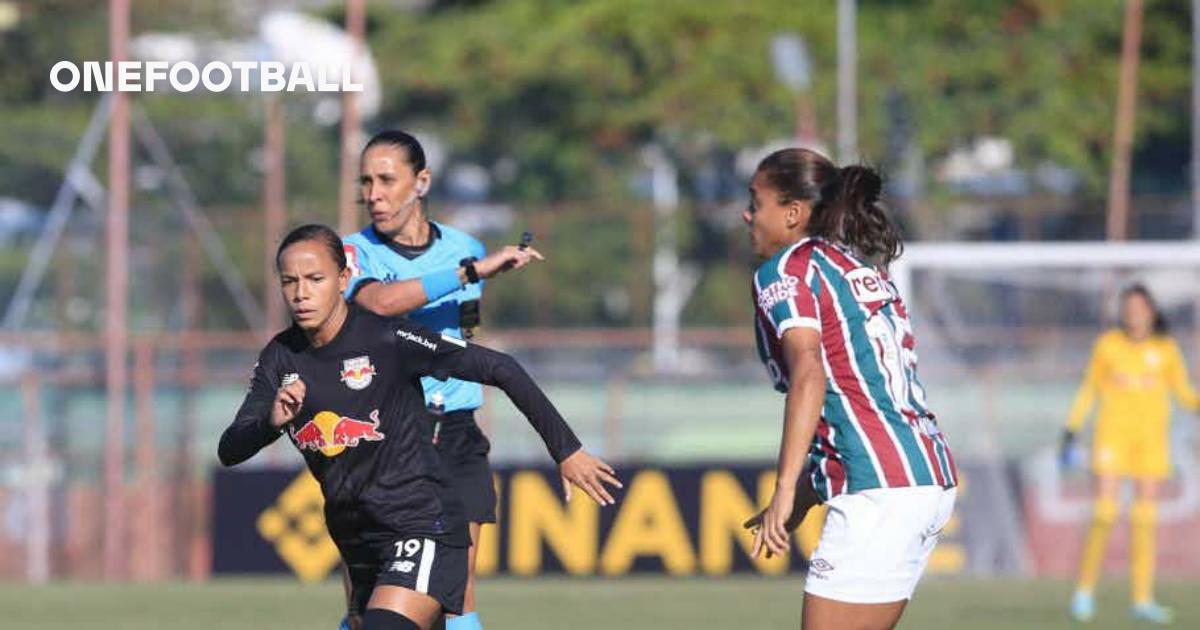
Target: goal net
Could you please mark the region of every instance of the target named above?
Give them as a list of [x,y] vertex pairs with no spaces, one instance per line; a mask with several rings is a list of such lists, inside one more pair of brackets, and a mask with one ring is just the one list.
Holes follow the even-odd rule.
[[[1059,525],[1077,530],[1090,513],[1085,472],[1065,473],[1057,467],[1056,446],[1098,334],[1116,324],[1119,290],[1133,282],[1144,283],[1153,294],[1186,358],[1195,384],[1200,360],[1197,312],[1200,307],[1200,243],[1174,242],[1166,243],[981,243],[911,244],[892,268],[892,274],[913,315],[922,379],[958,459],[984,467],[965,483],[966,500],[986,501],[996,555],[1020,565],[992,569],[1045,570],[1036,539]],[[1164,521],[1193,519],[1200,513],[1200,475],[1195,464],[1194,423],[1175,405],[1172,441],[1176,473],[1160,511]]]

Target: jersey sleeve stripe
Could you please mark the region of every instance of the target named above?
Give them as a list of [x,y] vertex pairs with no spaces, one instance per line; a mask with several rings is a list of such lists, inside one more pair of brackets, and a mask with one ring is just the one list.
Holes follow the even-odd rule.
[[820,320],[819,304],[815,297],[820,285],[813,285],[814,271],[812,267],[812,241],[804,241],[797,245],[786,255],[780,260],[780,277],[789,276],[794,278],[798,281],[795,290],[795,296],[787,301],[792,310],[800,316]]
[[821,324],[818,319],[809,317],[793,317],[778,324],[778,335],[781,337],[788,330],[792,328],[808,328],[818,331],[822,330]]

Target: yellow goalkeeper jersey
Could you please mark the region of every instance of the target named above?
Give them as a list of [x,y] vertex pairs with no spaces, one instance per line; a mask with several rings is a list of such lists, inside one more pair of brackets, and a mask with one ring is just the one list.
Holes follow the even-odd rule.
[[1067,427],[1075,431],[1080,430],[1099,397],[1094,443],[1109,444],[1113,442],[1137,441],[1139,437],[1155,436],[1165,440],[1169,421],[1171,393],[1185,407],[1193,411],[1200,410],[1200,397],[1190,384],[1185,363],[1177,344],[1169,336],[1155,335],[1143,341],[1134,341],[1121,330],[1110,330],[1101,335],[1097,341],[1082,384],[1071,410]]

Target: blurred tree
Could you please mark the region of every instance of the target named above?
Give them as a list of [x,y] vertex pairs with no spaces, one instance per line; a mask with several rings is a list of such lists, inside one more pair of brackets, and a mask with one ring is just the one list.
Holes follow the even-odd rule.
[[[967,3],[950,0],[933,0],[904,7],[891,2],[864,2],[861,25],[860,94],[865,139],[882,138],[887,124],[884,105],[889,88],[899,88],[908,98],[920,145],[928,156],[938,157],[982,134],[1012,140],[1019,166],[1032,167],[1047,159],[1076,170],[1091,193],[1103,193],[1110,163],[1123,9],[1120,0],[977,0]],[[1187,146],[1189,129],[1191,33],[1189,4],[1180,0],[1150,0],[1146,6],[1139,89],[1137,140],[1141,147],[1151,139],[1166,136]]]
[[625,195],[629,169],[638,166],[638,148],[651,141],[666,143],[680,161],[699,164],[714,148],[747,146],[789,133],[791,116],[790,94],[774,80],[767,53],[767,39],[776,29],[802,30],[816,49],[832,48],[832,15],[775,12],[783,3],[744,3],[624,0],[578,2],[531,0],[485,3],[469,11],[453,8],[430,15],[397,15],[372,43],[379,58],[390,60],[380,66],[392,95],[381,121],[427,119],[446,132],[456,150],[493,163],[505,158],[517,160],[518,174],[501,192],[518,199],[555,199]]
[[[636,149],[649,141],[667,142],[684,168],[698,165],[709,152],[751,146],[792,134],[791,95],[775,81],[766,48],[772,35],[783,30],[801,33],[815,61],[817,114],[825,140],[833,139],[834,13],[824,0],[761,0],[753,3],[697,2],[686,0],[513,0],[504,2],[440,2],[431,14],[396,14],[387,19],[372,42],[391,93],[381,122],[416,120],[444,131],[457,151],[492,164],[506,157],[516,161],[519,173],[500,192],[518,199],[560,199],[624,194],[628,170],[636,165]],[[1120,0],[1000,0],[904,2],[863,0],[859,13],[861,138],[864,156],[879,156],[887,149],[887,92],[894,89],[910,99],[913,130],[925,155],[937,158],[983,134],[1012,140],[1022,167],[1050,160],[1077,170],[1092,192],[1101,192],[1108,167],[1122,13]],[[1151,0],[1147,12],[1141,76],[1138,138],[1187,142],[1190,75],[1189,9],[1183,0]]]
[[[661,145],[678,165],[684,211],[680,249],[706,273],[684,317],[691,323],[735,322],[745,303],[745,252],[737,222],[745,176],[734,169],[739,151],[793,136],[793,95],[775,79],[768,48],[773,34],[788,31],[802,35],[812,56],[817,123],[827,144],[834,138],[835,14],[828,0],[762,0],[739,2],[680,0],[435,0],[422,12],[397,11],[390,2],[371,6],[368,35],[386,88],[383,111],[370,125],[375,128],[393,125],[438,132],[452,160],[482,164],[495,174],[492,196],[531,206],[579,201],[627,210],[591,218],[574,213],[555,227],[556,278],[526,277],[530,292],[553,279],[553,321],[618,325],[646,322],[644,298],[634,287],[649,276],[649,261],[632,258],[627,230],[602,225],[647,209],[642,147]],[[859,0],[859,72],[860,152],[870,161],[889,160],[909,138],[930,164],[981,135],[1012,140],[1018,167],[1034,168],[1046,160],[1075,169],[1090,195],[1102,196],[1109,164],[1122,13],[1120,0]],[[60,94],[49,85],[48,71],[56,60],[104,60],[108,46],[104,3],[73,0],[21,0],[21,20],[0,37],[0,194],[47,205],[96,101],[96,94]],[[257,228],[262,111],[254,97],[194,94],[137,96],[162,133],[253,284],[263,283]],[[1183,0],[1147,0],[1140,77],[1134,191],[1182,189],[1190,140],[1190,5]],[[288,195],[296,218],[331,220],[337,173],[337,128],[319,127],[295,106],[289,112]],[[231,38],[245,36],[253,23],[233,23],[228,1],[138,0],[133,32],[177,31]],[[517,296],[496,304],[498,322],[539,323]],[[148,178],[134,201],[160,204]],[[903,103],[904,125],[898,129],[888,102]],[[103,151],[94,169],[103,176]]]
[[[13,197],[46,208],[62,184],[64,170],[75,151],[98,99],[97,93],[59,93],[49,82],[49,69],[61,59],[79,63],[108,58],[107,3],[70,0],[20,2],[20,20],[0,38],[0,197]],[[264,110],[263,100],[256,95],[195,93],[187,94],[158,93],[135,95],[132,101],[144,110],[168,145],[202,207],[218,229],[227,249],[258,295],[262,295],[263,272],[260,201]],[[136,150],[133,205],[134,274],[144,281],[134,292],[132,320],[152,328],[166,322],[164,311],[178,305],[166,299],[178,277],[185,226],[173,212],[161,171],[150,166],[143,151]],[[337,176],[337,128],[315,125],[304,108],[293,106],[289,112],[288,147],[288,187],[293,219],[330,220]],[[248,35],[243,24],[231,24],[224,3],[187,0],[137,0],[132,28],[134,36],[153,31],[185,33],[198,38],[236,38]],[[100,299],[102,265],[92,263],[100,257],[101,228],[87,212],[75,214],[72,230],[87,230],[91,237],[57,257],[80,268],[82,297]],[[244,325],[211,266],[206,266],[201,281],[212,300],[204,311],[209,325],[239,327]],[[0,305],[6,305],[27,252],[12,257],[20,263],[0,280]],[[107,152],[101,146],[90,167],[103,184]]]

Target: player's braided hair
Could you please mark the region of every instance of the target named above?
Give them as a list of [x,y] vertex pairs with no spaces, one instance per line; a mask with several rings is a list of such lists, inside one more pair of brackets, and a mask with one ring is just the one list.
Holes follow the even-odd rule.
[[823,155],[811,150],[792,148],[774,152],[760,163],[757,170],[765,175],[770,186],[780,193],[783,204],[798,200],[808,202],[813,210],[807,230],[808,235],[822,237],[848,246],[859,255],[884,267],[901,255],[903,246],[898,228],[887,214],[881,200],[882,178],[875,169],[860,164],[839,168]]
[[325,246],[328,250],[332,258],[337,265],[339,272],[347,267],[347,260],[342,240],[335,231],[325,225],[317,224],[307,224],[296,228],[288,233],[278,247],[276,254],[276,265],[278,271],[282,254],[289,246],[302,241],[315,241]]

